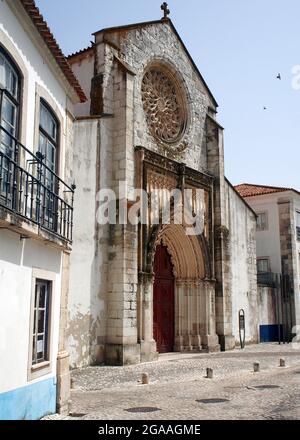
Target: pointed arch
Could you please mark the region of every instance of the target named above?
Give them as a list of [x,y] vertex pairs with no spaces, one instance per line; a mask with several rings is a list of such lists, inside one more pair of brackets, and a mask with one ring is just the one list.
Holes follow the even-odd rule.
[[190,236],[186,234],[185,228],[181,225],[170,224],[161,226],[156,225],[152,228],[148,245],[146,268],[148,272],[152,272],[156,246],[161,243],[166,246],[170,254],[174,269],[174,276],[179,279],[199,280],[211,278],[211,269],[209,249],[205,238],[203,235],[197,236]]

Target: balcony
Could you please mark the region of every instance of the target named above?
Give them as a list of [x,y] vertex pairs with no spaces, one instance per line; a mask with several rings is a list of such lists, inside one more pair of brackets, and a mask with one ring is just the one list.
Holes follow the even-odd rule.
[[260,285],[271,287],[275,288],[278,284],[278,278],[277,274],[270,272],[258,272],[257,275],[257,283]]
[[0,206],[13,215],[17,215],[20,220],[24,220],[28,225],[28,221],[37,226],[39,231],[49,232],[51,236],[48,240],[55,237],[67,244],[72,242],[73,212],[73,205],[75,185],[69,186],[64,182],[49,168],[43,162],[43,155],[38,152],[34,154],[24,146],[3,127],[0,125]]

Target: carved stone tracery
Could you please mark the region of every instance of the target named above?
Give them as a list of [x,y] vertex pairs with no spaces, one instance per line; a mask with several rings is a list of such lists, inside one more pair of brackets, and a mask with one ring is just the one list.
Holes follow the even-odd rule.
[[151,134],[160,141],[168,144],[177,142],[183,135],[186,125],[186,107],[183,94],[179,86],[169,73],[163,69],[153,66],[147,70],[142,81],[142,100],[148,126]]

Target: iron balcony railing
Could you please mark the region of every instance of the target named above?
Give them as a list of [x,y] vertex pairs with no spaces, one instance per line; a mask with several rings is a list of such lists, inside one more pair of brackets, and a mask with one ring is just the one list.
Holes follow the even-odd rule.
[[277,275],[277,274],[270,272],[266,272],[262,273],[258,273],[257,276],[257,282],[260,286],[261,285],[272,287],[276,287],[278,282]]
[[38,152],[34,154],[24,146],[2,126],[0,124],[0,206],[1,206],[25,219],[32,221],[40,227],[71,243],[72,239],[73,217],[73,206],[75,185],[69,186],[64,182],[43,162],[44,158],[42,154]]

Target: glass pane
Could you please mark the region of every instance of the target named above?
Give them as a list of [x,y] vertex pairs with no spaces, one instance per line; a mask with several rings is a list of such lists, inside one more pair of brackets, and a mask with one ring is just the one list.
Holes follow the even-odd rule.
[[36,310],[38,309],[34,309],[34,316],[33,331],[33,335],[37,334],[36,333],[36,320],[37,312]]
[[11,72],[11,92],[14,97],[17,97],[17,87],[18,81],[17,76],[13,73],[15,72]]
[[2,113],[1,115],[4,120],[13,127],[15,127],[15,118],[16,110],[15,105],[4,96],[2,109]]
[[269,263],[267,259],[260,259],[259,261],[258,259],[257,265],[258,273],[264,273],[268,272],[269,268]]
[[48,135],[51,138],[56,142],[57,140],[57,124],[50,111],[41,103],[40,110],[40,124],[43,129]]
[[299,227],[300,227],[300,214],[298,211],[296,214],[296,226]]
[[9,92],[10,90],[10,68],[7,62],[7,60],[5,60],[5,87]]
[[46,165],[53,171],[55,171],[55,146],[48,141],[47,144],[47,161]]
[[55,172],[56,165],[56,148],[54,144],[52,144],[40,131],[39,140],[39,150],[44,156],[44,161],[43,161],[47,166],[49,168],[54,172]]
[[0,80],[1,86],[11,93],[17,100],[18,96],[18,84],[19,80],[18,75],[14,68],[11,64],[9,60],[5,57],[5,55],[0,53]]
[[0,84],[4,89],[5,85],[5,61],[1,53],[0,54]]
[[[11,158],[12,157],[13,145],[13,141],[9,135],[5,133],[2,133],[1,138],[1,148],[0,148],[3,153]],[[6,123],[3,123],[4,128],[7,129],[8,132],[10,128],[6,126]]]
[[38,313],[38,333],[44,333],[45,329],[45,311],[43,310],[39,310]]
[[37,357],[40,361],[40,359],[44,359],[44,337],[43,335],[39,335],[37,339],[36,349],[37,353]]
[[46,287],[45,285],[41,285],[40,287],[39,300],[39,307],[40,309],[45,307],[46,303]]
[[37,283],[35,286],[35,293],[34,306],[35,310],[38,306],[38,297],[39,287],[40,287]]
[[[9,133],[14,137],[16,133],[16,106],[5,96],[3,96],[1,118],[0,122],[3,128]],[[6,133],[2,129],[0,138],[1,144],[1,149],[4,153],[10,157],[12,157],[12,152],[14,144],[14,140]]]
[[36,355],[36,342],[35,337],[33,337],[33,341],[32,354],[32,358],[33,364],[35,363]]

